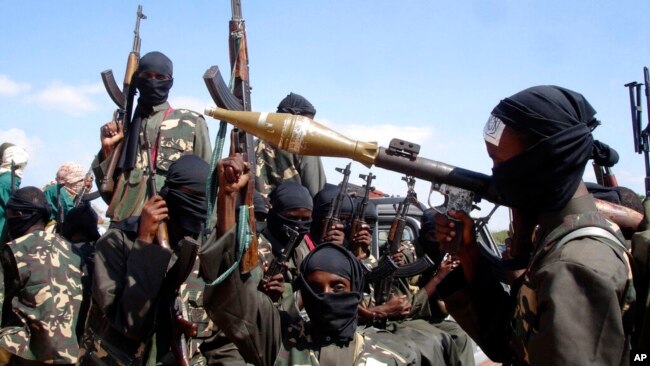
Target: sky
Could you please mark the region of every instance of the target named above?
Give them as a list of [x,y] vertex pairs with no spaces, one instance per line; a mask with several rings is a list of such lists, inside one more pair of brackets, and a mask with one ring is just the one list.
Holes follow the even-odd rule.
[[[616,148],[621,158],[613,170],[621,184],[643,194],[645,174],[642,155],[634,153],[628,92],[623,84],[643,80],[643,67],[650,64],[650,30],[643,17],[650,13],[650,2],[643,0],[599,1],[468,0],[342,1],[242,0],[242,13],[247,26],[253,110],[274,112],[279,101],[291,91],[305,96],[317,108],[316,120],[350,137],[386,146],[394,136],[422,145],[420,156],[488,174],[493,166],[485,151],[482,130],[491,110],[502,99],[533,85],[554,84],[581,92],[595,108],[602,123],[594,132],[594,137]],[[22,185],[41,186],[52,180],[59,165],[70,160],[88,167],[99,148],[99,127],[111,118],[115,107],[101,84],[100,72],[111,68],[120,82],[123,77],[127,54],[131,50],[137,5],[141,3],[147,19],[141,22],[142,52],[161,51],[174,61],[174,86],[170,94],[171,106],[199,111],[213,105],[201,76],[212,64],[228,71],[228,22],[231,16],[230,1],[105,1],[0,1],[0,39],[0,140],[24,145],[30,154]],[[353,164],[350,183],[363,184],[358,175],[371,171],[378,176],[374,185],[385,193],[403,196],[407,191],[399,173]],[[342,177],[333,169],[349,163],[345,158],[323,158],[328,181],[337,184]],[[489,224],[493,230],[508,228],[507,210],[500,208]],[[430,183],[419,180],[416,184],[419,200],[428,202]],[[492,205],[483,201],[472,216],[485,216]],[[213,142],[219,122],[207,117]],[[443,201],[436,192],[430,197],[433,205]],[[595,180],[589,164],[584,179]],[[644,125],[648,117],[644,102]]]

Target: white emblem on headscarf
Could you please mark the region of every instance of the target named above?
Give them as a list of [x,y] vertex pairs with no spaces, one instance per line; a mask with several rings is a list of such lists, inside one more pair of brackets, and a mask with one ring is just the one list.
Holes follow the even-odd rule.
[[495,116],[491,115],[485,125],[484,130],[484,140],[498,147],[505,125],[502,120]]

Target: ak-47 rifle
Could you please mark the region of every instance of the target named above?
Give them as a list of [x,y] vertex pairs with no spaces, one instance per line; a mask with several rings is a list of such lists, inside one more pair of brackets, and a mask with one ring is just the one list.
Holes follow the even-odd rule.
[[[104,85],[110,97],[117,106],[117,110],[113,113],[113,121],[121,125],[126,137],[126,130],[129,126],[133,107],[133,102],[135,91],[131,86],[132,78],[139,64],[141,39],[139,33],[140,20],[148,18],[142,12],[142,6],[138,5],[132,50],[128,56],[123,85],[121,91],[116,82],[111,69],[101,72],[101,77]],[[99,189],[105,201],[109,203],[114,191],[116,169],[121,156],[124,144],[124,139],[122,139],[108,156],[103,157],[109,160],[108,167],[100,183]]]
[[322,222],[322,231],[321,235],[320,242],[323,242],[328,232],[332,226],[341,222],[340,217],[340,213],[344,200],[347,195],[347,187],[351,171],[350,169],[351,163],[348,163],[345,169],[340,168],[336,168],[336,171],[342,173],[344,177],[341,183],[336,197],[333,199],[330,207],[328,213]]
[[[408,190],[407,194],[404,200],[400,202],[396,211],[396,215],[393,220],[389,231],[387,241],[382,251],[382,262],[392,264],[388,267],[398,269],[391,257],[399,252],[406,222],[406,218],[409,208],[415,197],[414,185],[416,180],[413,177],[407,176],[401,179],[407,182]],[[390,296],[392,287],[394,286],[394,277],[392,272],[386,276],[378,279],[375,284],[375,305],[378,306],[387,302]],[[386,319],[380,319],[378,326],[384,329]]]
[[288,234],[288,239],[286,248],[284,248],[279,256],[275,256],[273,260],[269,265],[264,275],[263,282],[267,282],[271,277],[283,271],[286,264],[300,242],[300,238],[301,236],[298,231],[291,227],[287,225],[283,225],[281,229]]
[[84,177],[84,184],[81,190],[76,196],[73,202],[73,207],[75,207],[79,206],[84,199],[84,196],[86,196],[88,188],[87,189],[86,181],[91,175],[92,177],[92,167],[91,167]]
[[[364,195],[362,199],[358,204],[354,211],[350,226],[350,230],[348,238],[350,243],[352,243],[355,236],[362,228],[365,223],[366,225],[365,216],[365,211],[368,203],[369,197],[370,192],[374,190],[374,187],[372,187],[372,180],[377,177],[370,172],[366,175],[360,174],[359,177],[365,180],[364,191]],[[355,247],[352,247],[351,250],[356,256],[359,248]]]
[[[142,144],[145,148],[147,153],[147,167],[146,172],[148,175],[147,181],[149,194],[150,198],[157,194],[154,166],[152,156],[152,146],[148,136],[147,129],[144,127],[142,137]],[[168,231],[166,222],[162,221],[158,226],[156,237],[158,244],[165,249],[172,250],[169,242]]]
[[646,197],[650,196],[650,159],[649,155],[650,151],[650,113],[648,113],[649,124],[644,128],[642,128],[642,107],[641,86],[645,84],[646,103],[650,110],[650,76],[647,67],[644,67],[644,84],[633,82],[624,85],[629,89],[634,143],[634,148],[636,153],[644,155],[645,174],[645,193]]
[[[242,16],[240,0],[231,0],[232,17],[229,23],[229,43],[231,74],[231,89],[227,86],[222,77],[217,66],[210,67],[205,73],[203,77],[210,94],[217,106],[231,110],[246,111],[251,111],[250,97],[251,91],[249,83],[249,77],[248,58],[245,22]],[[243,130],[234,127],[232,131],[231,154],[240,153],[244,161],[248,162],[250,174],[248,185],[240,192],[241,201],[246,203],[239,208],[248,210],[248,222],[252,235],[252,239],[240,262],[240,271],[247,274],[257,266],[258,256],[258,242],[256,236],[253,197],[254,199],[255,156],[253,135],[247,133]]]

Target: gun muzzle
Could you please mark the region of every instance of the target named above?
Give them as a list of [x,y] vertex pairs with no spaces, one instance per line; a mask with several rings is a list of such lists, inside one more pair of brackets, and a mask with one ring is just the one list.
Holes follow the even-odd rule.
[[378,153],[378,147],[376,142],[365,142],[353,140],[334,131],[307,117],[282,113],[268,113],[237,111],[231,111],[220,108],[206,108],[205,114],[232,124],[241,129],[264,140],[281,149],[294,153],[305,155],[323,156],[349,158],[359,162],[369,167],[374,163]]

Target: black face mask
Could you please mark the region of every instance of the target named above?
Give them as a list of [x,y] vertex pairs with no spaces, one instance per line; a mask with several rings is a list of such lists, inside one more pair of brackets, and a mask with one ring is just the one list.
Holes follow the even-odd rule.
[[299,232],[299,240],[302,240],[302,238],[309,230],[312,222],[311,218],[308,220],[299,220],[291,219],[279,214],[275,214],[274,212],[270,212],[267,218],[267,225],[266,227],[277,240],[283,243],[287,243],[289,236],[285,230],[282,230],[283,225],[288,226]]
[[173,84],[173,79],[166,80],[146,79],[138,77],[137,80],[137,88],[140,93],[138,100],[138,104],[143,104],[152,107],[163,103],[167,101],[170,90]]
[[[582,127],[577,126],[567,130],[565,134],[552,139],[543,140],[524,152],[504,162],[493,168],[492,189],[496,190],[505,205],[526,212],[538,213],[557,210],[563,208],[572,197],[581,181],[587,154],[584,149],[579,148],[581,144],[591,144],[591,134],[584,138],[573,137],[571,132]],[[552,156],[549,151],[553,152]]]
[[316,294],[311,288],[302,275],[301,278],[301,294],[305,310],[309,316],[312,328],[319,331],[315,334],[320,334],[322,338],[329,336],[332,342],[346,342],[351,340],[357,327],[357,323],[358,307],[363,296],[358,292],[350,292],[328,293]]
[[7,224],[8,234],[11,240],[14,240],[19,238],[27,233],[28,229],[42,219],[42,214],[39,212],[34,212],[30,214],[13,217],[7,219]]

